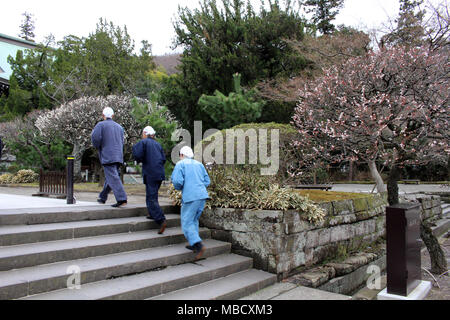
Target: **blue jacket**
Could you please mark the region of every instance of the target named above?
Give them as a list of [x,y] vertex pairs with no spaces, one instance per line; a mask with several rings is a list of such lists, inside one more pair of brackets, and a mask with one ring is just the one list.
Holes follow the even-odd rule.
[[147,138],[140,141],[132,147],[132,151],[134,159],[138,162],[141,162],[143,165],[143,172],[144,184],[147,181],[160,181],[165,180],[165,175],[164,164],[166,160],[164,152],[162,146],[155,140],[151,138]]
[[185,158],[177,163],[173,171],[171,178],[174,188],[182,191],[182,202],[185,203],[208,198],[208,193],[206,188],[209,186],[210,182],[209,176],[203,164],[193,159],[189,159]]
[[99,122],[94,128],[91,134],[91,140],[93,145],[99,152],[99,156],[101,164],[123,163],[123,152],[124,134],[124,130],[121,125],[120,125],[111,119],[106,119],[106,120]]

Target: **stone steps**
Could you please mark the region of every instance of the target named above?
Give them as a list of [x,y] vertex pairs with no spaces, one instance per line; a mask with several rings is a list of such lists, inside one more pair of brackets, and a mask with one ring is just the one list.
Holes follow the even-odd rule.
[[[145,216],[148,214],[146,208],[138,205],[127,205],[121,208],[113,208],[108,204],[102,205],[75,207],[35,208],[25,209],[8,209],[6,213],[2,212],[0,215],[0,225],[24,225],[41,224],[67,222],[89,220],[97,220],[141,216]],[[175,213],[179,213],[179,209],[174,206],[161,206],[161,207],[165,214]]]
[[[60,289],[67,288],[68,274],[72,274],[76,267],[80,272],[80,284],[84,285],[88,283],[104,280],[125,275],[143,272],[173,265],[177,265],[194,261],[194,256],[191,251],[187,250],[184,243],[174,245],[134,251],[116,254],[62,262],[0,272],[0,299],[14,299]],[[230,252],[231,244],[209,239],[204,241],[206,249],[204,256],[206,258],[213,256]]]
[[441,204],[442,212],[443,217],[450,217],[450,203],[443,203]]
[[161,295],[152,298],[149,300],[234,300],[262,289],[276,282],[276,275],[253,269],[247,270],[227,276],[184,289]]
[[[88,237],[102,235],[140,231],[151,229],[156,229],[159,227],[155,221],[150,220],[143,216],[136,217],[114,218],[110,219],[77,221],[42,224],[5,226],[0,226],[0,246],[8,246],[29,243]],[[180,222],[179,215],[173,214],[166,214],[168,228],[180,226]]]
[[163,270],[145,272],[140,274],[121,277],[114,279],[85,284],[79,290],[67,289],[69,288],[27,297],[22,299],[35,300],[69,300],[132,299],[145,299],[198,284],[248,269],[252,267],[252,259],[234,254],[223,254],[193,263],[179,265],[169,267]]
[[[98,256],[162,246],[180,243],[186,241],[180,227],[166,229],[163,235],[159,235],[156,229],[143,231],[83,238],[42,242],[4,247],[0,247],[0,271],[15,269],[63,261],[87,258],[94,256]],[[199,231],[202,238],[210,238],[210,231],[204,228]]]
[[[0,210],[0,299],[147,299],[164,295],[190,287],[202,285],[210,292],[209,296],[199,294],[193,299],[217,299],[224,298],[235,299],[253,292],[276,282],[276,275],[252,269],[254,259],[230,253],[232,244],[212,239],[210,229],[200,228],[200,235],[204,241],[206,249],[202,260],[194,261],[195,254],[184,247],[187,243],[180,226],[179,209],[171,206],[162,206],[167,218],[168,227],[162,235],[157,234],[159,227],[153,220],[146,219],[147,209],[141,206],[129,206],[122,208],[112,208],[108,205],[39,209],[28,209]],[[73,289],[69,286],[80,284],[80,289]]]

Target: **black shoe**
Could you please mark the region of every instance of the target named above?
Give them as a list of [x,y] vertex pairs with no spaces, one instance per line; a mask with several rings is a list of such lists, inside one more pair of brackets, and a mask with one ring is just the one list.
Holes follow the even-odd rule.
[[150,216],[146,216],[146,219],[152,220],[154,219]]
[[115,208],[119,207],[124,206],[127,204],[127,200],[121,200],[123,201],[119,201],[115,204],[111,205],[113,207],[117,207]]
[[159,230],[158,233],[159,234],[163,234],[163,233],[165,230],[167,226],[167,224],[165,220],[161,225]]
[[97,200],[98,203],[105,204],[106,202],[106,201],[99,198]]
[[193,246],[187,245],[184,247],[192,251],[195,251],[195,248]]
[[194,246],[193,245],[195,253],[197,253],[195,257],[195,261],[200,260],[205,251],[205,247],[204,246],[201,242],[197,242]]

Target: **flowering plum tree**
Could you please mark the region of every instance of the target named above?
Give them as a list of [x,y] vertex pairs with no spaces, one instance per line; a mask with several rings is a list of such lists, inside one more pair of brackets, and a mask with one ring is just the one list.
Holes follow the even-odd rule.
[[131,98],[127,96],[119,96],[112,95],[105,97],[83,97],[64,104],[57,108],[43,114],[37,119],[35,124],[43,136],[48,137],[60,136],[65,141],[71,144],[73,147],[72,155],[75,157],[74,172],[75,177],[81,177],[81,159],[85,151],[91,147],[91,134],[92,130],[97,123],[102,120],[102,110],[109,105],[114,111],[114,120],[123,126],[125,133],[125,141],[124,145],[128,147],[140,136],[141,127],[136,122],[132,114],[132,109]]
[[[367,161],[375,169],[375,160],[383,160],[390,168],[390,175],[388,183],[388,196],[390,204],[398,203],[398,191],[399,167],[408,163],[423,163],[432,160],[447,161],[450,152],[449,143],[449,84],[450,66],[447,52],[432,50],[427,47],[411,48],[396,46],[349,60],[341,66],[329,68],[322,77],[305,84],[300,90],[300,99],[292,119],[304,139],[293,143],[302,151],[302,158],[293,174],[301,174],[303,170],[321,159],[329,161],[356,160]],[[379,176],[378,190],[384,187]]]

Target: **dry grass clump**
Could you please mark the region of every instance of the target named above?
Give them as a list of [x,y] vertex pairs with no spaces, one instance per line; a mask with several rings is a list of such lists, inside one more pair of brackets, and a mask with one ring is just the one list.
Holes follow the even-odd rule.
[[[290,189],[281,187],[270,177],[260,175],[259,171],[248,168],[229,168],[221,166],[217,166],[208,171],[211,181],[208,191],[210,199],[206,203],[206,207],[237,208],[268,210],[284,210],[293,209],[297,210],[303,219],[313,223],[319,223],[323,221],[326,213],[308,198]],[[169,197],[173,200],[176,205],[181,205],[181,193],[170,186],[168,191]]]

